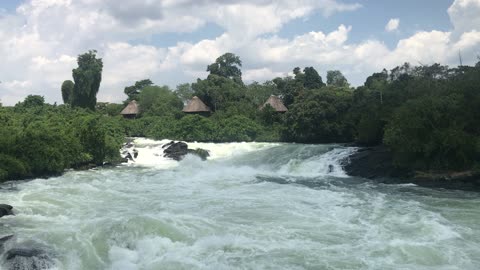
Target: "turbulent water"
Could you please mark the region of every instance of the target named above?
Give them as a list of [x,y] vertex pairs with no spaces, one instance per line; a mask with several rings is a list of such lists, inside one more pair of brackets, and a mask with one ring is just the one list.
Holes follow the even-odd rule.
[[[250,143],[212,144],[189,143],[190,148],[199,147],[210,150],[211,158],[204,162],[193,156],[188,156],[179,163],[162,157],[162,146],[165,142],[138,139],[134,142],[140,153],[136,161],[116,168],[65,173],[62,177],[4,185],[0,191],[0,202],[14,205],[17,215],[0,218],[0,236],[14,233],[15,237],[4,249],[19,246],[35,246],[45,250],[54,261],[56,269],[321,269],[480,269],[480,194],[460,191],[433,190],[409,185],[381,185],[346,176],[338,163],[356,149],[333,145],[309,145]],[[8,265],[3,255],[0,268],[7,269]]]

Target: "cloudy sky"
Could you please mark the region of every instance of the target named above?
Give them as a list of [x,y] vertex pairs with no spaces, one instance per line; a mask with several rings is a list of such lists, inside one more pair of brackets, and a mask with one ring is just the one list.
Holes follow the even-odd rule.
[[243,77],[245,82],[262,81],[289,74],[294,67],[314,66],[324,78],[327,70],[340,69],[354,86],[362,84],[367,76],[384,68],[390,69],[405,62],[427,64],[436,62],[458,66],[460,51],[465,65],[475,63],[480,52],[480,0],[409,0],[395,1],[373,0],[25,0],[1,0],[0,6],[0,101],[5,105],[13,105],[29,94],[43,95],[48,102],[61,102],[60,86],[63,81],[71,78],[71,71],[76,65],[76,56],[90,49],[96,49],[104,62],[103,80],[98,97],[100,101],[120,101],[124,99],[123,88],[141,79],[150,78],[157,84],[175,87],[178,83],[191,82],[206,76],[205,67],[224,52],[232,52],[240,56],[243,62]]

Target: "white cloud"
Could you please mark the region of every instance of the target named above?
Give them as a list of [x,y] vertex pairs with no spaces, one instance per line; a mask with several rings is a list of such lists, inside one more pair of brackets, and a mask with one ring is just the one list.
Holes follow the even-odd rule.
[[[76,65],[76,56],[90,49],[97,49],[104,62],[103,80],[99,94],[100,101],[120,101],[124,99],[123,88],[137,80],[151,78],[155,83],[173,85],[184,82],[192,82],[198,77],[206,77],[206,66],[224,52],[233,52],[240,56],[243,62],[243,76],[246,81],[260,81],[286,75],[296,66],[313,66],[323,75],[329,70],[340,69],[354,85],[362,84],[367,76],[384,68],[389,69],[406,62],[427,64],[437,62],[448,64],[458,64],[458,51],[462,52],[464,63],[473,63],[480,52],[480,21],[480,0],[456,0],[448,10],[453,27],[451,31],[421,31],[400,41],[394,49],[389,49],[381,40],[369,39],[354,43],[349,41],[349,35],[356,27],[342,25],[330,32],[316,31],[301,33],[291,38],[281,38],[276,33],[288,22],[318,13],[329,16],[337,12],[351,11],[360,8],[360,4],[345,4],[332,0],[155,0],[123,1],[121,6],[116,0],[30,0],[19,7],[15,14],[0,14],[0,77],[0,98],[4,104],[13,104],[30,94],[44,95],[48,102],[61,101],[60,86],[63,80],[71,78],[71,71]],[[172,32],[193,32],[208,24],[216,24],[225,30],[217,37],[194,42],[180,42],[167,48],[142,44],[142,40],[146,40],[153,34]]]
[[393,18],[389,20],[385,27],[385,30],[389,32],[390,32],[394,31],[398,29],[400,23],[400,19],[396,18]]

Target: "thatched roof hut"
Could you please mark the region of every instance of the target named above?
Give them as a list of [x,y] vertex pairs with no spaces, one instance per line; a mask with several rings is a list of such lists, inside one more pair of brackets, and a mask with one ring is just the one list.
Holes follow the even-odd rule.
[[120,114],[127,118],[129,118],[136,117],[139,113],[139,107],[136,101],[135,100],[131,100],[128,105],[122,110]]
[[260,110],[263,110],[267,104],[271,106],[276,112],[287,112],[288,110],[279,97],[272,95],[268,98],[268,99],[260,108]]
[[211,112],[211,109],[201,100],[196,96],[194,96],[184,108],[182,111],[186,113],[207,113]]

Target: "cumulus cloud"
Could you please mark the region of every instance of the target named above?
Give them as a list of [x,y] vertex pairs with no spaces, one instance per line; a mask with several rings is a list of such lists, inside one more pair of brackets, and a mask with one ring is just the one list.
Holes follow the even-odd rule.
[[401,21],[397,18],[393,18],[389,20],[385,27],[385,29],[386,31],[391,32],[397,30],[399,26],[400,22]]
[[[362,7],[358,4],[346,4],[336,0],[153,0],[123,1],[121,6],[116,0],[30,0],[19,6],[14,14],[0,14],[0,82],[0,98],[2,103],[11,105],[22,99],[28,94],[42,94],[50,102],[61,101],[60,86],[63,80],[71,79],[71,71],[76,65],[76,56],[90,49],[97,49],[104,62],[103,80],[99,94],[100,101],[120,101],[124,99],[123,88],[137,80],[148,78],[159,84],[175,85],[184,82],[192,82],[197,78],[206,76],[206,65],[225,52],[237,53],[243,61],[244,81],[261,81],[285,75],[296,66],[313,66],[323,75],[327,70],[340,69],[354,85],[362,84],[367,75],[385,68],[389,69],[404,62],[457,64],[458,53],[460,49],[465,62],[473,62],[480,53],[480,31],[479,26],[480,0],[456,0],[448,10],[453,27],[450,31],[420,31],[409,37],[399,41],[395,48],[389,49],[381,40],[369,39],[358,42],[349,42],[349,36],[356,26],[340,25],[331,32],[317,31],[302,33],[290,38],[281,37],[276,34],[289,21],[319,13],[327,17],[339,12],[353,11]],[[215,24],[223,29],[223,33],[216,37],[193,42],[181,42],[165,48],[141,42],[155,34],[171,32],[194,32],[209,24]]]

